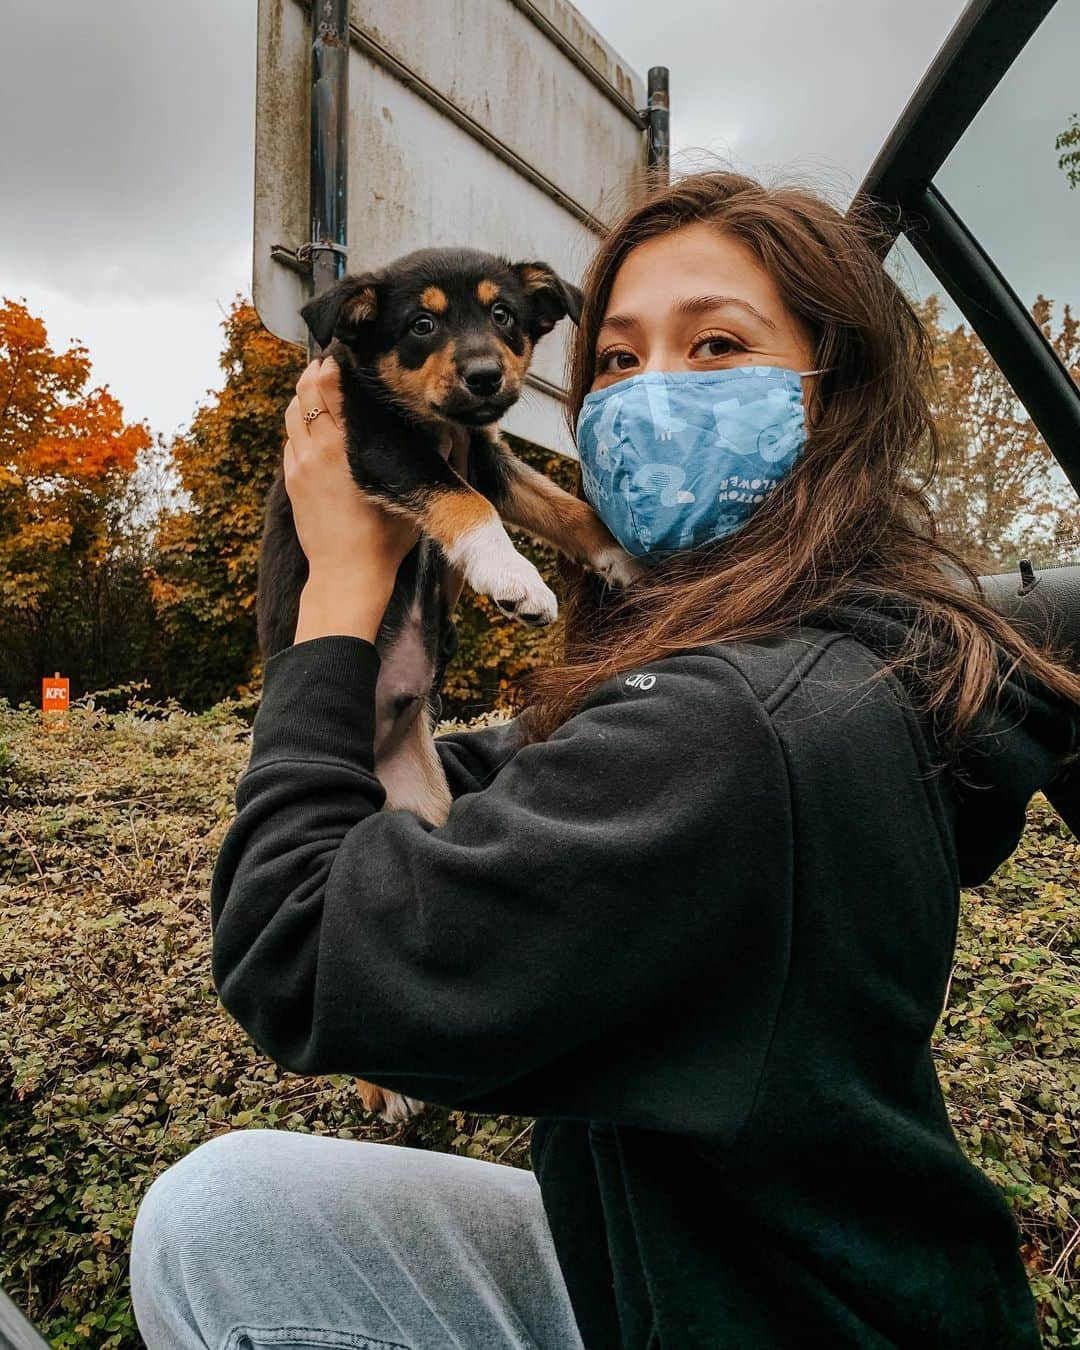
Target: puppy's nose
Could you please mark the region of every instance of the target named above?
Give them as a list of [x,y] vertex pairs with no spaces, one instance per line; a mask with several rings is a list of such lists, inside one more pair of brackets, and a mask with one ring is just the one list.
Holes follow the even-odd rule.
[[492,396],[498,392],[502,382],[502,369],[499,363],[492,359],[476,359],[463,364],[461,371],[462,377],[470,392],[480,397]]

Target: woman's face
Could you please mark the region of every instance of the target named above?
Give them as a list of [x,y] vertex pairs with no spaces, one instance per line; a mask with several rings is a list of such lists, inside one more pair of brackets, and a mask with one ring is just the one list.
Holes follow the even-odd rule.
[[[591,390],[604,389],[619,380],[648,371],[705,371],[751,364],[780,366],[802,371],[813,366],[814,344],[808,326],[785,305],[772,279],[745,245],[707,224],[692,224],[650,239],[631,250],[617,271],[597,340],[595,374]],[[813,380],[803,380],[804,403],[808,398]]]

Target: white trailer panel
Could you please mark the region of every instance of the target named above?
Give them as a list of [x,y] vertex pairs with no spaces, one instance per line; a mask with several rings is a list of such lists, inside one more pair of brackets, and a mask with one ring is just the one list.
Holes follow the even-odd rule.
[[[639,190],[646,152],[640,112],[646,99],[642,81],[564,0],[352,0],[349,105],[348,271],[363,271],[418,247],[464,244],[505,254],[513,260],[542,259],[576,282],[594,249],[598,229]],[[271,245],[294,249],[309,238],[309,7],[300,0],[259,0],[259,65],[257,82],[254,300],[263,323],[280,337],[303,344],[308,336],[297,311],[309,295],[309,281],[271,257]],[[562,324],[538,347],[529,388],[504,421],[506,428],[546,448],[575,453],[562,421],[561,400],[566,340]]]

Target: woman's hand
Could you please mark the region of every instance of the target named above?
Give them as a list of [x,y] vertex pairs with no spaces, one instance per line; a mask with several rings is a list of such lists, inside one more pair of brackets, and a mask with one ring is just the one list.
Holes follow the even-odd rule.
[[[297,393],[286,411],[285,422],[289,438],[284,450],[284,480],[292,506],[296,530],[311,571],[355,572],[362,576],[382,572],[392,583],[402,560],[417,542],[420,530],[410,519],[391,512],[357,486],[348,466],[339,367],[329,356],[308,366],[296,386]],[[325,411],[305,424],[304,415],[317,407]]]
[[[284,482],[292,507],[296,532],[309,564],[309,577],[302,594],[296,642],[323,635],[352,634],[374,641],[401,562],[418,540],[420,529],[409,519],[391,512],[356,486],[347,462],[340,374],[336,361],[328,357],[311,363],[300,378],[285,417],[288,439],[284,454]],[[324,411],[307,423],[304,414],[318,407]]]

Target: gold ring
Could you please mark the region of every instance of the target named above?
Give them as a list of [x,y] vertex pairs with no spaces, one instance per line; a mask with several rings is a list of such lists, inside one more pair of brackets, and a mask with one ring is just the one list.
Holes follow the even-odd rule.
[[325,410],[315,407],[303,415],[303,421],[307,424],[311,423],[314,420]]

